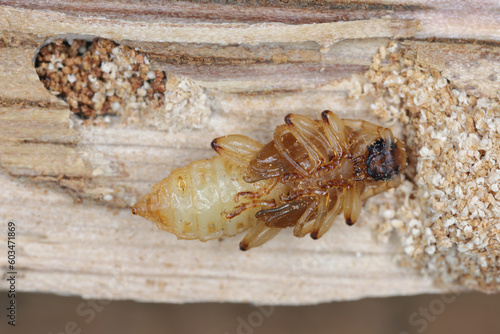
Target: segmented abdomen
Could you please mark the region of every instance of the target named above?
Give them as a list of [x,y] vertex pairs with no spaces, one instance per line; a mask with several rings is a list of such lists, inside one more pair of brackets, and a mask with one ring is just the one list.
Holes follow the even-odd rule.
[[[256,207],[248,209],[230,219],[223,218],[223,214],[233,212],[237,206],[247,202],[244,198],[240,202],[235,202],[235,196],[241,192],[253,192],[262,191],[270,183],[266,181],[248,183],[243,180],[245,169],[229,160],[218,157],[210,159],[195,161],[184,167],[176,169],[165,179],[153,186],[152,191],[132,207],[133,213],[155,222],[159,228],[163,229],[175,234],[181,239],[199,239],[203,241],[225,236],[232,236],[250,228],[256,221],[255,215],[262,207]],[[278,189],[273,189],[271,193],[265,196],[265,200],[278,199],[279,194]]]

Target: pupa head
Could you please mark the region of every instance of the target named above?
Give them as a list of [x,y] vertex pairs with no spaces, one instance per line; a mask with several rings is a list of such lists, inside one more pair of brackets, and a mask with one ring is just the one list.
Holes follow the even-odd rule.
[[402,141],[395,138],[386,139],[384,138],[380,138],[367,147],[366,163],[367,173],[374,181],[387,181],[399,175],[406,165],[406,153]]

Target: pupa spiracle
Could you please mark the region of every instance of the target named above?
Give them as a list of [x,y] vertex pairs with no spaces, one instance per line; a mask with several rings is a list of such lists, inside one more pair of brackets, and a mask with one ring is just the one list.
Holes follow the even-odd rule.
[[220,155],[211,159],[195,161],[184,167],[176,169],[167,177],[153,187],[151,192],[133,206],[132,212],[156,223],[158,227],[173,233],[180,239],[199,239],[203,241],[236,234],[250,229],[240,243],[240,249],[244,250],[261,245],[276,236],[282,229],[292,227],[295,237],[302,237],[309,233],[313,239],[319,239],[331,227],[334,217],[342,212],[348,225],[354,224],[360,215],[362,202],[370,197],[400,184],[402,172],[406,165],[406,154],[403,142],[394,136],[391,130],[363,120],[341,119],[331,111],[323,111],[321,120],[315,121],[303,115],[290,114],[285,117],[285,124],[276,127],[272,141],[264,145],[250,138],[240,135],[230,135],[214,139],[210,146]]

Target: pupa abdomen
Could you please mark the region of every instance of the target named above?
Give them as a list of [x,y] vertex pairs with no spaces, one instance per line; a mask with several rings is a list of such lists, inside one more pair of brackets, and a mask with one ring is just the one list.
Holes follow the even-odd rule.
[[[186,166],[173,170],[169,176],[153,186],[152,191],[133,206],[132,212],[156,223],[159,228],[173,233],[180,239],[199,239],[204,241],[225,236],[232,236],[248,229],[255,223],[255,214],[263,208],[274,208],[279,200],[279,190],[273,187],[270,191],[269,181],[265,180],[253,183],[248,183],[243,180],[245,173],[245,168],[230,160],[219,157],[191,162]],[[267,191],[264,198],[259,198]]]

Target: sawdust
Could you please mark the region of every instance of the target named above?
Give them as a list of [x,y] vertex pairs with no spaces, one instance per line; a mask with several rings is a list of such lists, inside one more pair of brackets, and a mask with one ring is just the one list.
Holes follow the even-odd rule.
[[439,283],[476,289],[491,292],[500,291],[500,105],[499,96],[477,98],[466,91],[453,86],[438,70],[422,67],[412,50],[393,43],[387,48],[382,48],[374,58],[371,68],[365,75],[374,87],[364,92],[377,96],[371,111],[385,120],[397,120],[404,125],[404,137],[410,157],[410,163],[404,184],[392,193],[382,195],[397,201],[389,205],[378,206],[368,203],[368,209],[380,216],[373,224],[379,239],[386,240],[396,231],[405,254],[401,264],[413,266],[425,273],[434,276]]

